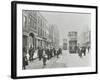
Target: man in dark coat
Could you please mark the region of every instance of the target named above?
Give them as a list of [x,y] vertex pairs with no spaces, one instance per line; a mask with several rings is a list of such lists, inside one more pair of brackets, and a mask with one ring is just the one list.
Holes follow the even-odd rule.
[[83,49],[84,56],[86,56],[86,48],[84,46]]
[[49,61],[50,57],[50,52],[49,48],[46,49],[47,58]]
[[54,56],[56,56],[56,49],[54,47]]
[[33,46],[31,53],[31,58],[33,61],[34,51],[35,53],[35,48]]
[[38,54],[39,60],[43,59],[42,58],[43,52],[42,48],[39,47]]
[[59,48],[59,54],[62,54],[62,50],[63,49]]
[[31,58],[32,54],[31,56],[32,47],[30,47],[29,50],[29,60],[31,63],[31,60],[32,56]]
[[33,59],[33,57],[35,50],[34,48],[30,47],[29,52],[29,54],[30,58],[29,56],[30,63]]
[[79,47],[78,49],[78,53],[81,59],[82,57],[82,48]]
[[57,58],[59,58],[60,50],[58,48],[57,53]]
[[27,51],[25,47],[23,49],[23,69],[26,69],[26,65],[28,65],[28,61],[26,55]]
[[51,47],[50,52],[50,58],[52,58],[53,57],[52,52],[53,54],[53,49]]

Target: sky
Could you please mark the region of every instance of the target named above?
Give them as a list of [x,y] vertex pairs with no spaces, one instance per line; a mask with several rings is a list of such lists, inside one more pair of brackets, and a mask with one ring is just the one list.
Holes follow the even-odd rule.
[[83,32],[84,32],[89,29],[89,31],[91,27],[90,23],[91,25],[91,14],[81,13],[73,13],[65,12],[67,13],[63,12],[65,13],[61,12],[55,12],[47,11],[49,12],[43,11],[39,12],[43,15],[48,22],[48,24],[53,24],[57,25],[58,29],[59,29],[60,37],[60,42],[62,45],[62,41],[64,38],[68,38],[68,32],[71,31],[77,31],[78,33],[78,35]]

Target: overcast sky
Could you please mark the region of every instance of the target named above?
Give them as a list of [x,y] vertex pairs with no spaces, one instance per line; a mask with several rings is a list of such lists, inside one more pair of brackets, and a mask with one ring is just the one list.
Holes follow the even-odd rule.
[[47,20],[49,24],[53,24],[57,25],[58,28],[60,32],[60,43],[62,43],[62,39],[64,38],[68,38],[68,32],[71,31],[77,31],[78,32],[78,36],[81,32],[87,31],[85,30],[90,29],[91,24],[90,26],[91,22],[91,14],[88,14],[84,13],[86,14],[78,13],[69,13],[65,12],[67,13],[59,12],[44,12],[42,11],[41,13]]

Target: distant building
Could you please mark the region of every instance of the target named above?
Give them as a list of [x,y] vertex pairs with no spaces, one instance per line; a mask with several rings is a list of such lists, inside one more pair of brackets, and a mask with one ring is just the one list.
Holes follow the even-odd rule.
[[69,52],[72,53],[76,53],[77,43],[77,32],[76,31],[72,31],[68,33],[69,41]]
[[49,25],[49,38],[51,43],[50,46],[52,47],[59,48],[59,31],[57,27],[58,26],[51,24],[53,25]]
[[91,45],[91,31],[87,31],[84,35],[84,40],[85,38],[84,42],[85,40],[84,45],[88,48],[89,47],[90,49]]
[[88,48],[89,47],[90,49],[91,43],[91,31],[87,30],[89,31],[82,32],[79,36],[78,43],[79,41],[80,47],[84,47],[83,46]]
[[59,38],[60,40],[59,30],[55,24],[54,26],[54,46],[55,48],[59,48]]

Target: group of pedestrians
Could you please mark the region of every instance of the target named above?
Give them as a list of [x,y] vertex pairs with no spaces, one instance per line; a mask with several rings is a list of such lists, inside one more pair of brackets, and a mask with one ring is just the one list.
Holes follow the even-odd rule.
[[89,53],[89,48],[83,47],[78,47],[78,54],[82,59],[82,55],[86,56],[87,53]]
[[30,49],[28,51],[24,46],[23,51],[23,55],[24,53],[23,58],[23,69],[26,69],[26,67],[28,64],[28,63],[33,61],[34,60],[35,52],[37,54],[37,58],[40,59],[38,60],[43,62],[43,66],[45,66],[47,61],[48,60],[49,60],[54,57],[60,58],[59,57],[59,55],[62,54],[62,49],[60,48],[56,49],[56,48],[49,47],[51,48],[47,47],[48,48],[39,47],[35,49],[32,47],[28,48]]
[[47,61],[48,60],[49,60],[54,57],[60,58],[59,57],[59,55],[62,54],[62,49],[61,48],[57,49],[53,48],[45,48],[39,47],[38,50],[38,55],[39,61],[42,60],[43,62],[43,66],[45,66]]

